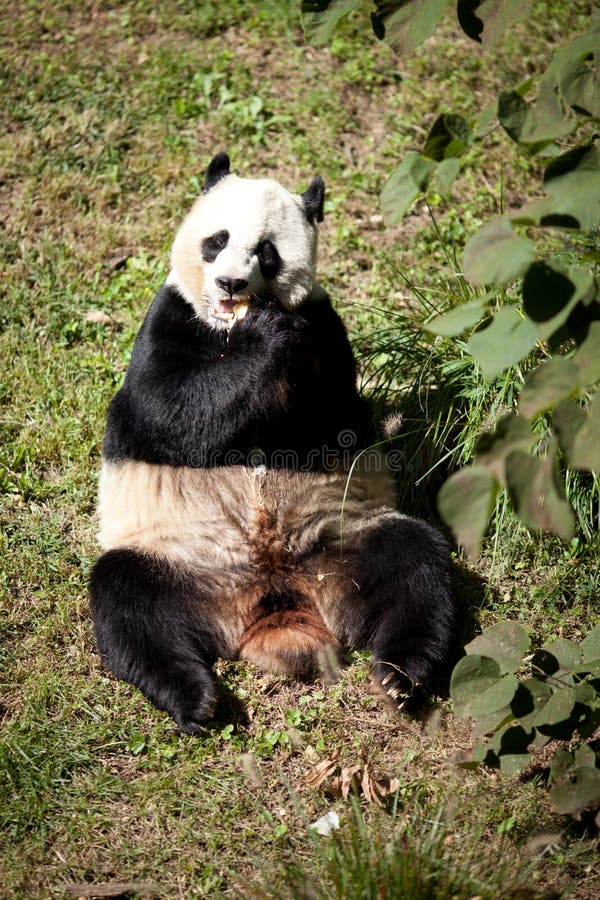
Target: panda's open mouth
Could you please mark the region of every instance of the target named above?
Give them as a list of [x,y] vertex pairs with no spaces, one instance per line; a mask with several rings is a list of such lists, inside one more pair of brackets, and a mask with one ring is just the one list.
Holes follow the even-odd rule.
[[212,317],[227,322],[232,322],[236,319],[241,319],[245,317],[249,304],[249,298],[240,296],[220,298],[211,300],[209,308],[209,312]]

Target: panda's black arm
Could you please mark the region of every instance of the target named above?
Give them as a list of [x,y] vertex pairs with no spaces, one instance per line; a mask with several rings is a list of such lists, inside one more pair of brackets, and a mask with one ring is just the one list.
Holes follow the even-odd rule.
[[149,312],[136,341],[124,386],[114,399],[109,412],[104,451],[108,459],[133,458],[176,465],[218,465],[226,462],[225,455],[230,451],[251,449],[254,433],[261,424],[278,417],[286,406],[289,388],[286,376],[291,349],[300,343],[308,327],[299,317],[268,308],[250,312],[245,321],[234,325],[227,340],[226,332],[213,329],[196,319],[189,305],[171,288],[163,288]]
[[312,346],[314,355],[319,365],[321,375],[327,384],[339,387],[340,391],[346,393],[348,389],[355,390],[356,376],[356,365],[345,327],[340,317],[333,308],[329,299],[322,299],[306,303],[301,309],[301,315],[311,326]]
[[357,375],[355,358],[342,320],[327,297],[304,305],[301,309],[303,317],[310,325],[312,337],[312,349],[319,369],[320,393],[327,408],[327,415],[330,419],[335,412],[339,418],[340,428],[356,430],[357,448],[367,446],[374,440],[372,414],[366,401],[358,395],[356,384]]

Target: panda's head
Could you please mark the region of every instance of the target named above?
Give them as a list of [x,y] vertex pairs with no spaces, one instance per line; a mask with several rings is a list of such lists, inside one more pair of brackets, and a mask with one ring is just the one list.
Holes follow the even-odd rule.
[[267,295],[275,297],[288,311],[297,308],[312,293],[315,283],[317,224],[323,217],[324,184],[320,177],[316,176],[303,195],[293,194],[271,179],[249,179],[230,174],[230,162],[226,153],[219,153],[212,160],[206,173],[204,192],[196,201],[176,236],[171,253],[171,271],[168,279],[194,307],[198,316],[218,327],[227,326],[234,306],[242,301],[251,301],[254,296]]

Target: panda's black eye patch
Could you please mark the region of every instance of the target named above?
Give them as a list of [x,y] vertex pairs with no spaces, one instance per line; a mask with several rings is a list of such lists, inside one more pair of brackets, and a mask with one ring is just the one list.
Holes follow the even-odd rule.
[[275,277],[281,269],[282,265],[282,261],[275,246],[270,240],[267,239],[260,242],[257,247],[256,251],[258,258],[261,272],[264,278],[271,279]]
[[202,257],[205,262],[213,262],[221,251],[226,247],[229,239],[229,234],[227,230],[222,230],[204,239],[201,246],[202,253]]

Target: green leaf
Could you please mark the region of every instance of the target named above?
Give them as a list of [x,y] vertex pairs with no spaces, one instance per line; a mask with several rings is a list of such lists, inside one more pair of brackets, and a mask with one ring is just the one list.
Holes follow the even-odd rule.
[[543,645],[543,649],[552,654],[558,662],[561,670],[567,671],[578,664],[581,660],[581,650],[579,646],[570,640],[561,638],[557,640]]
[[600,771],[597,767],[585,766],[579,766],[570,769],[566,778],[553,786],[550,792],[550,798],[552,806],[555,812],[570,815],[577,819],[581,819],[581,814],[588,808],[595,809],[600,803]]
[[600,321],[594,321],[590,323],[587,336],[581,345],[573,358],[575,362],[581,370],[582,378],[582,384],[587,385],[592,384],[600,380]]
[[556,434],[559,446],[566,459],[568,464],[572,466],[571,462],[576,435],[586,421],[586,415],[579,404],[568,400],[560,403],[554,411],[552,424],[554,433]]
[[598,759],[598,757],[594,750],[588,744],[581,744],[575,749],[573,754],[575,766],[595,766]]
[[397,54],[408,54],[433,34],[439,21],[451,4],[451,0],[375,0],[375,9],[371,17],[374,32],[379,39],[385,41]]
[[457,7],[457,15],[459,23],[467,36],[489,48],[494,45],[508,28],[512,28],[517,21],[529,14],[530,0],[482,0],[458,0]]
[[453,157],[441,161],[438,166],[435,173],[435,179],[439,190],[442,195],[450,194],[453,183],[460,171],[461,166],[460,159]]
[[600,395],[597,391],[587,412],[583,411],[576,403],[562,402],[555,410],[553,421],[553,427],[557,435],[558,441],[570,467],[600,473]]
[[131,736],[127,744],[127,748],[132,754],[137,755],[141,754],[144,750],[146,746],[146,739],[145,735],[139,732],[134,732]]
[[478,739],[482,737],[493,733],[516,719],[509,705],[488,715],[479,716],[473,724],[472,733],[474,739]]
[[493,659],[476,655],[469,655],[462,658],[454,668],[451,679],[450,692],[454,706],[455,714],[459,717],[476,717],[489,714],[502,709],[509,704],[517,689],[518,682],[515,676],[511,674],[502,676],[498,663]]
[[536,346],[538,335],[535,326],[529,319],[522,317],[514,307],[504,307],[496,313],[490,325],[474,333],[467,344],[467,349],[479,364],[484,377],[491,380],[507,368],[521,361]]
[[520,723],[512,722],[495,733],[478,747],[475,756],[487,765],[499,767],[503,774],[510,775],[518,774],[528,765],[530,757],[528,748],[534,736],[533,729],[526,730]]
[[573,712],[576,701],[575,689],[566,685],[556,690],[535,717],[534,722],[535,726],[543,731],[548,727],[552,727],[569,721]]
[[302,0],[301,6],[302,24],[306,40],[310,43],[316,45],[326,44],[330,39],[340,19],[357,9],[361,4],[361,0]]
[[394,171],[385,185],[380,198],[384,216],[386,223],[393,224],[400,221],[410,206],[425,189],[436,167],[436,163],[416,151],[408,151],[403,161]]
[[423,151],[424,156],[440,161],[460,155],[472,142],[471,130],[467,122],[462,116],[454,114],[441,114],[434,122],[427,137]]
[[520,416],[512,413],[498,420],[493,431],[480,436],[476,446],[476,458],[477,464],[484,466],[496,479],[500,484],[505,482],[505,459],[514,450],[519,449],[529,452],[536,439],[532,433],[529,422]]
[[514,715],[525,728],[534,728],[534,720],[541,708],[545,705],[552,695],[552,690],[548,683],[537,677],[533,676],[520,681],[519,688],[512,701],[511,708]]
[[502,774],[508,777],[518,775],[526,769],[530,761],[530,753],[528,751],[518,754],[510,754],[504,753],[499,757],[500,761],[500,770]]
[[497,102],[494,102],[485,107],[478,116],[473,125],[473,134],[474,138],[483,138],[487,133],[496,123]]
[[581,643],[581,649],[584,662],[588,662],[600,657],[600,623],[590,630]]
[[528,317],[536,323],[541,338],[546,341],[564,325],[575,308],[580,301],[587,302],[596,291],[590,272],[582,267],[567,270],[553,259],[543,261],[536,261],[527,269],[523,281],[523,307]]
[[519,399],[519,413],[530,419],[555,406],[561,401],[579,390],[581,383],[581,371],[574,360],[561,357],[556,357],[543,362],[531,373],[527,377]]
[[577,111],[600,119],[600,74],[598,69],[593,69],[581,59],[571,59],[563,66],[559,79],[559,87],[564,100]]
[[501,216],[494,216],[470,238],[466,245],[463,260],[463,270],[467,278],[475,284],[493,283],[502,284],[512,280],[524,272],[530,266],[535,254],[535,245],[527,238],[516,235],[508,219]]
[[535,201],[510,217],[513,221],[526,224],[538,224],[544,226],[555,226],[565,229],[574,228],[589,231],[600,221],[600,150],[594,143],[575,148],[552,161],[545,171],[544,184],[548,197]]
[[598,60],[600,56],[600,16],[592,17],[587,31],[556,52],[543,78],[558,87],[565,102],[578,112],[597,117],[600,116],[600,86],[598,80]]
[[481,320],[493,294],[488,292],[480,297],[456,307],[447,313],[437,316],[425,325],[426,329],[437,335],[444,336],[457,336]]
[[554,754],[550,762],[550,782],[554,783],[562,779],[574,765],[574,754],[568,750],[558,749]]
[[569,463],[575,468],[596,472],[600,472],[600,395],[597,390],[589,411],[585,416],[585,420],[575,435],[569,454]]
[[[569,674],[579,676],[589,676],[593,679],[596,680],[600,679],[600,655],[595,658],[592,657],[587,661],[581,663],[571,669]],[[600,709],[600,692],[595,695],[598,702],[598,706]]]
[[438,508],[442,517],[452,530],[457,540],[463,547],[467,555],[474,559],[479,555],[482,539],[487,527],[490,515],[493,508],[498,487],[497,482],[485,469],[477,466],[469,466],[455,473],[443,485],[438,495]]
[[[591,708],[597,705],[600,709],[600,699],[594,687],[588,682],[584,682],[576,684],[575,689],[576,701],[578,703]],[[571,667],[570,672],[579,667],[577,664]],[[597,700],[599,704],[595,704]]]
[[515,672],[519,669],[528,650],[530,641],[527,632],[519,623],[508,621],[502,621],[485,630],[473,640],[465,646],[466,654],[476,654],[494,659],[498,664],[502,674]]
[[529,528],[552,532],[564,538],[572,537],[575,524],[574,517],[564,497],[564,491],[559,481],[555,452],[551,451],[540,457],[532,458],[520,449],[509,454],[506,460],[506,478],[507,486],[517,517]]
[[529,105],[516,90],[509,90],[501,92],[498,99],[498,119],[511,138],[533,152],[537,152],[551,142],[568,134],[575,128],[574,119],[565,119],[560,104],[554,94],[552,86],[543,82],[535,102]]

